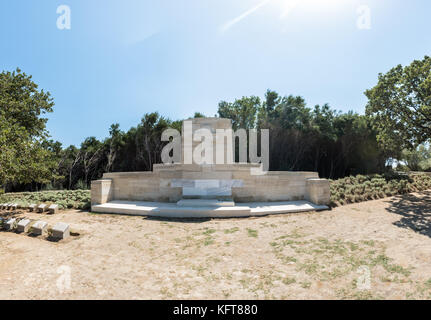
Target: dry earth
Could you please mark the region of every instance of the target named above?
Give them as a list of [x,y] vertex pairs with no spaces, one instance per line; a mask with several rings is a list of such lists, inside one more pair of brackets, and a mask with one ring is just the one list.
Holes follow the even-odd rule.
[[[350,205],[323,212],[282,215],[257,218],[174,221],[125,216],[101,215],[78,211],[65,211],[53,216],[30,213],[17,213],[16,216],[44,220],[51,224],[59,221],[68,222],[79,235],[61,242],[51,242],[43,238],[0,231],[0,299],[265,299],[431,299],[431,191]],[[1,215],[11,215],[3,211]]]

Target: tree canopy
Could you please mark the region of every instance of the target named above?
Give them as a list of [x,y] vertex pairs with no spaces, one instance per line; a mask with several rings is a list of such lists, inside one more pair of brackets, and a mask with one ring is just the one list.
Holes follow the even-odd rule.
[[[397,66],[385,74],[380,74],[377,85],[365,93],[369,99],[365,115],[349,112],[341,113],[327,104],[308,106],[303,96],[283,95],[268,89],[263,98],[256,96],[241,97],[230,102],[222,100],[218,106],[218,116],[231,119],[234,129],[270,129],[270,170],[318,171],[320,176],[334,179],[355,174],[382,173],[389,168],[388,161],[392,158],[401,160],[400,165],[412,170],[431,170],[429,144],[431,132],[431,57],[426,57],[406,67]],[[90,136],[77,146],[63,147],[60,142],[51,140],[47,131],[45,114],[53,111],[54,103],[49,93],[39,89],[30,76],[18,70],[0,73],[0,184],[11,191],[43,189],[71,189],[88,188],[91,181],[100,178],[104,172],[151,171],[154,164],[161,162],[161,151],[166,142],[161,141],[161,132],[170,127],[181,131],[182,119],[171,120],[155,112],[146,112],[136,126],[124,131],[115,123],[108,128],[106,139],[100,140]],[[195,112],[194,117],[205,117],[201,112]]]
[[404,67],[401,65],[396,66],[384,74],[379,74],[377,85],[364,93],[369,99],[366,109],[366,114],[372,118],[374,127],[378,132],[377,139],[384,148],[389,150],[400,151],[404,148],[412,149],[425,142],[429,141],[431,137],[431,57],[425,56],[423,60],[415,60],[408,66]]
[[43,183],[49,182],[52,177],[52,173],[55,163],[45,143],[48,136],[46,125],[47,119],[41,116],[52,111],[54,104],[49,92],[38,90],[37,84],[33,82],[31,77],[17,69],[13,72],[1,72],[0,77],[0,181],[27,183],[33,181]]
[[219,103],[219,116],[234,119],[233,124],[237,127],[245,128],[270,129],[270,170],[313,171],[318,171],[322,177],[336,178],[351,174],[380,172],[385,170],[385,156],[379,149],[376,140],[376,133],[372,128],[368,118],[352,112],[343,114],[334,110],[328,105],[317,105],[313,108],[308,108],[303,97],[290,95],[282,97],[277,92],[268,90],[263,101],[256,97],[243,97],[234,101],[233,103],[223,102]]

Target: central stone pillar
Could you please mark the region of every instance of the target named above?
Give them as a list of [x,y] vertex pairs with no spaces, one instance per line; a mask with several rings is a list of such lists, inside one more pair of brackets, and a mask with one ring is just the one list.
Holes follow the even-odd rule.
[[[233,143],[227,143],[227,138],[220,139],[217,142],[217,129],[232,130],[232,124],[230,119],[218,118],[194,118],[192,119],[184,120],[182,130],[182,164],[191,164],[184,160],[191,160],[194,164],[193,157],[193,150],[204,141],[193,141],[193,138],[196,132],[201,129],[207,129],[211,134],[213,149],[213,161],[212,165],[217,165],[216,156],[217,158],[217,149],[223,149],[224,157],[223,164],[232,164],[233,162]],[[192,136],[185,138],[186,129],[191,127]],[[228,151],[230,145],[232,148]]]
[[[232,130],[231,120],[220,118],[196,118],[183,121],[182,134],[182,179],[172,179],[169,185],[173,188],[181,188],[182,192],[182,199],[177,202],[177,206],[204,207],[215,207],[234,206],[235,204],[232,198],[232,187],[238,188],[243,186],[243,180],[232,179],[232,170],[226,170],[226,165],[232,165],[233,161],[233,144],[231,139],[230,132],[223,131],[226,135],[219,134],[222,139],[217,139],[217,129],[228,130]],[[200,164],[195,162],[193,158],[193,152],[197,149],[200,144],[205,144],[206,139],[211,139],[212,151],[212,163],[206,163]],[[223,163],[217,164],[217,150],[222,153]],[[200,137],[199,133],[207,135],[202,137],[201,141],[194,141],[195,135]]]

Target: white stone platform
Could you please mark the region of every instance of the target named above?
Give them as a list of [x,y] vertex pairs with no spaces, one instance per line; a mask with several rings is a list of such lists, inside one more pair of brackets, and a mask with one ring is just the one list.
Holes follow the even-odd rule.
[[216,206],[212,205],[192,206],[178,205],[175,203],[124,201],[118,201],[120,200],[92,206],[92,212],[101,213],[120,214],[144,216],[172,218],[225,218],[238,217],[261,216],[275,214],[293,213],[314,211],[327,210],[329,206],[321,205],[317,205],[307,201],[266,202],[241,203],[237,203],[233,206]]

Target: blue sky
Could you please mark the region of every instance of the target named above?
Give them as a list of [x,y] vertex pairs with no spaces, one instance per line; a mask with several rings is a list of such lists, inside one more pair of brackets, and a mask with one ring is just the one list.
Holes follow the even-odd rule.
[[[180,119],[191,116],[196,110],[212,117],[220,100],[231,101],[242,96],[257,95],[262,97],[267,89],[273,89],[283,95],[302,95],[310,105],[329,103],[332,107],[344,111],[353,110],[363,114],[366,100],[362,92],[376,84],[378,72],[385,72],[399,63],[404,64],[431,54],[431,0],[301,0],[121,0],[83,0],[65,1],[3,0],[0,4],[0,70],[14,70],[17,66],[33,77],[40,87],[51,92],[56,104],[54,113],[49,115],[48,128],[53,138],[66,145],[73,144],[79,145],[85,137],[94,136],[101,139],[107,136],[110,123],[119,122],[123,131],[138,124],[145,113],[155,111],[172,119]],[[71,30],[57,29],[57,7],[63,4],[71,8]],[[370,9],[371,29],[357,28],[358,7],[364,5]]]

